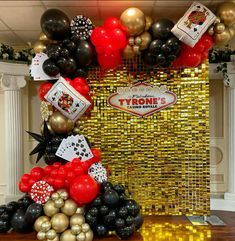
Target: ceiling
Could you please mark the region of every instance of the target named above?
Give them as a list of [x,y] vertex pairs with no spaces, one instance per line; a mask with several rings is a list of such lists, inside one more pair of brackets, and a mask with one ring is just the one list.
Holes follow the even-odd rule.
[[[13,1],[0,1],[0,42],[8,44],[12,46],[24,46],[33,44],[36,40],[41,31],[40,24],[40,17],[48,8],[58,8],[67,14],[70,19],[71,19],[77,15],[84,15],[90,18],[94,24],[102,24],[102,20],[110,16],[120,17],[121,13],[127,8],[132,7],[139,7],[145,14],[153,17],[153,19],[163,18],[168,18],[176,22],[194,1],[183,0],[179,1],[158,0],[152,1],[141,1],[137,0],[127,1],[122,0],[118,1],[98,0],[94,1],[90,0],[82,1],[68,1],[64,0],[58,1],[41,1],[37,0],[31,1]],[[199,1],[214,11],[219,3],[225,1],[213,0],[207,1]]]

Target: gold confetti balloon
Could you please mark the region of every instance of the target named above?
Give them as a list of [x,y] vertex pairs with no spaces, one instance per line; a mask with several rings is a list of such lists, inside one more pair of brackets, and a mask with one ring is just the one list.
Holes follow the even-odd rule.
[[56,208],[55,205],[54,201],[50,200],[48,200],[45,204],[43,208],[44,212],[46,216],[51,217],[59,212],[59,208]]
[[61,209],[62,212],[68,216],[73,216],[71,215],[75,214],[76,211],[78,206],[77,206],[76,202],[75,202],[71,199],[69,199],[65,201],[64,204],[64,205]]
[[50,218],[46,216],[41,216],[38,218],[37,219],[34,224],[34,230],[37,232],[41,231],[41,227],[42,223],[47,222],[45,221],[50,221]]
[[51,219],[51,224],[53,229],[58,233],[60,233],[66,230],[69,225],[69,219],[65,214],[61,213],[58,213],[54,215]]
[[81,225],[85,223],[85,219],[83,215],[81,214],[74,214],[74,215],[70,217],[70,226],[79,225]]
[[76,241],[76,236],[72,234],[71,230],[69,229],[65,231],[61,234],[60,239],[60,241]]

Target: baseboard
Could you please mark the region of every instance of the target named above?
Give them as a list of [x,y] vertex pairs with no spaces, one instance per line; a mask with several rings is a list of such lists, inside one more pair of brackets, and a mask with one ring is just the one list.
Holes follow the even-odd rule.
[[235,213],[235,200],[215,199],[211,199],[210,203],[211,207],[211,210],[215,210],[228,211],[234,211]]

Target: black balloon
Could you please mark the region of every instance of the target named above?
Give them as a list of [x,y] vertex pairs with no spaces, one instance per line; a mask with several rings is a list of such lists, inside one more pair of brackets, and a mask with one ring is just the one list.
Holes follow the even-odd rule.
[[47,50],[46,52],[49,58],[53,59],[51,60],[56,60],[60,57],[61,51],[61,47],[58,45],[49,45],[48,47],[47,45]]
[[166,39],[170,37],[172,35],[171,30],[173,28],[174,24],[171,20],[167,19],[160,19],[151,25],[151,32],[153,39]]
[[0,208],[0,215],[6,211],[6,205],[1,205]]
[[119,196],[120,201],[124,201],[128,199],[127,195],[125,193],[121,193]]
[[140,207],[136,201],[132,199],[128,200],[124,203],[126,204],[125,206],[127,209],[129,214],[133,216],[135,216],[139,213],[140,209]]
[[90,209],[89,212],[92,216],[96,217],[98,215],[99,211],[97,207],[94,207]]
[[118,211],[118,216],[124,218],[126,218],[128,215],[128,209],[125,207],[120,207]]
[[54,62],[49,59],[45,60],[42,67],[44,72],[48,75],[51,76],[56,76],[60,71],[58,67],[56,66]]
[[113,187],[112,183],[108,182],[103,182],[101,185],[101,192],[103,193],[107,190],[113,189]]
[[0,219],[0,233],[3,233],[8,231],[11,227],[10,222],[6,221]]
[[126,226],[125,221],[125,220],[121,218],[117,218],[115,221],[115,225],[117,229],[121,228]]
[[119,200],[119,196],[117,192],[113,190],[109,189],[111,190],[107,190],[103,195],[103,199],[105,204],[111,207],[115,207],[118,204]]
[[102,204],[102,199],[99,195],[97,198],[93,200],[92,205],[93,206],[101,206]]
[[64,66],[60,68],[60,72],[67,75],[71,74],[75,72],[77,67],[75,60],[72,58],[70,57],[66,59]]
[[129,226],[133,224],[134,222],[134,218],[132,216],[128,216],[126,219],[126,223],[128,227]]
[[154,66],[156,63],[156,57],[149,52],[148,51],[144,51],[142,57],[143,55],[143,60],[144,64],[151,66]]
[[80,35],[76,32],[71,36],[71,40],[76,43],[78,43],[80,40]]
[[68,35],[70,31],[70,21],[68,17],[67,17],[65,13],[57,9],[49,9],[45,11],[41,17],[41,22],[40,20],[42,30],[45,35],[50,39],[55,40],[61,40],[65,39]]
[[84,66],[88,66],[92,61],[94,56],[94,50],[91,44],[88,42],[84,40],[81,40],[77,46],[75,53],[75,57],[77,61],[78,65]]
[[144,221],[143,216],[139,214],[135,217],[134,218],[134,224],[137,231],[142,225]]
[[78,70],[77,68],[74,74],[77,78],[78,76],[81,77],[87,78],[88,74],[88,71],[86,69],[82,68],[78,68]]
[[121,184],[115,184],[117,185],[113,185],[115,186],[113,187],[115,191],[119,194],[126,192],[125,191],[125,187]]
[[66,61],[68,60],[64,57],[60,57],[57,62],[58,67],[60,68],[64,68],[66,65]]
[[156,57],[156,63],[159,65],[161,65],[165,63],[166,61],[166,59],[164,55],[162,54],[158,54]]
[[116,213],[114,210],[110,210],[110,212],[106,215],[103,217],[104,224],[108,225],[106,226],[111,226],[115,225]]
[[167,56],[167,61],[170,62],[174,61],[176,58],[177,57],[173,54]]
[[91,226],[92,226],[96,225],[97,221],[97,218],[91,215],[91,213],[87,212],[85,215],[86,222]]
[[32,226],[34,225],[34,223],[38,217],[42,215],[43,211],[43,209],[42,205],[37,203],[34,203],[32,204],[27,208],[25,218],[25,223],[26,221],[27,225]]
[[9,222],[11,218],[11,214],[9,212],[5,211],[5,212],[1,214],[0,219],[4,221],[8,221]]
[[159,39],[155,39],[157,40],[154,40],[150,43],[149,48],[149,52],[154,55],[158,54],[160,51],[163,44],[163,42]]
[[166,42],[166,46],[167,44],[171,49],[173,51],[177,51],[180,47],[180,40],[179,42],[178,38],[174,37],[169,38]]
[[103,237],[107,235],[108,233],[108,229],[105,225],[101,224],[98,224],[95,228],[95,233],[96,233],[98,237]]
[[65,41],[64,39],[62,43],[63,45],[63,46],[69,50],[70,51],[71,51],[75,50],[76,46],[76,44],[72,41],[69,39],[65,39]]
[[123,228],[120,228],[116,230],[117,235],[122,239],[127,239],[133,234],[135,230],[135,226],[133,225],[129,226]]
[[14,214],[12,217],[11,222],[11,224],[14,230],[18,232],[25,233],[30,232],[32,230],[32,226],[28,225],[26,221],[25,223],[25,210],[23,209],[18,209]]
[[61,49],[61,54],[60,52],[61,57],[63,57],[68,58],[70,55],[70,53],[68,49],[64,48]]
[[172,50],[167,44],[163,44],[161,48],[161,52],[166,55],[170,53]]
[[100,213],[101,215],[105,215],[109,212],[109,208],[107,206],[103,205],[100,207]]

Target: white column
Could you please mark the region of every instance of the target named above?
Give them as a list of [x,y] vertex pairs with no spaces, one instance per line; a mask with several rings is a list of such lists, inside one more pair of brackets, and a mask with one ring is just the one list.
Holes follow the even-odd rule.
[[5,128],[5,136],[0,138],[5,138],[5,160],[7,167],[7,183],[7,187],[6,200],[12,200],[17,198],[20,193],[18,189],[18,182],[20,178],[23,173],[24,168],[23,163],[23,133],[22,110],[21,93],[21,89],[26,85],[26,81],[24,76],[19,76],[6,74],[2,74],[1,86],[4,92]]

